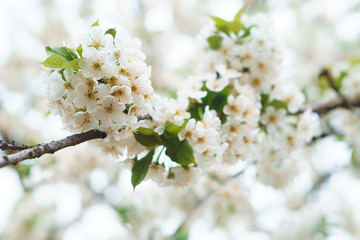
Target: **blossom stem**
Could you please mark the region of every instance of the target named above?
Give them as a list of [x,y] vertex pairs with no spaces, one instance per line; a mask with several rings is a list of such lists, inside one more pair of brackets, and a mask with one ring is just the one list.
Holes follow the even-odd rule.
[[156,163],[159,164],[159,163],[160,155],[161,157],[163,150],[164,152],[165,147],[164,145],[158,155],[157,160],[156,158]]

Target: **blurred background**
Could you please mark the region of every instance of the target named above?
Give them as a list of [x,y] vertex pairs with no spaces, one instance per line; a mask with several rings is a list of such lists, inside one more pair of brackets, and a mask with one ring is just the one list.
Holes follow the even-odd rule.
[[[152,80],[154,88],[171,97],[179,85],[196,70],[198,46],[197,35],[210,20],[209,14],[230,20],[241,7],[244,2],[236,0],[43,0],[0,0],[0,138],[9,142],[32,144],[61,138],[70,134],[63,129],[58,118],[50,115],[41,94],[41,63],[46,57],[44,46],[63,46],[76,47],[79,35],[85,33],[98,18],[103,28],[122,28],[142,41],[142,49],[147,57],[146,63],[152,66]],[[183,189],[160,188],[150,182],[143,182],[134,193],[131,186],[129,172],[121,170],[115,160],[86,144],[16,166],[0,169],[0,239],[61,239],[65,240],[94,239],[161,239],[161,235],[170,235],[175,232],[189,208],[206,193],[207,183]],[[351,162],[351,151],[346,143],[333,138],[326,138],[318,143],[318,150],[310,154],[302,175],[297,178],[290,189],[281,192],[257,183],[253,184],[250,193],[237,195],[230,201],[244,208],[235,214],[221,208],[222,202],[211,201],[189,222],[188,239],[360,239],[360,182],[354,173],[338,171]],[[360,0],[252,0],[247,13],[265,12],[273,18],[275,34],[286,47],[284,54],[284,67],[295,82],[301,86],[309,103],[319,98],[320,86],[316,83],[318,75],[322,68],[331,66],[334,72],[343,70],[344,61],[360,56]],[[321,95],[320,102],[334,98],[334,94],[330,92]],[[318,181],[320,190],[312,191],[305,201],[303,197]],[[235,186],[230,186],[230,190],[242,191]],[[319,181],[330,173],[331,178]],[[244,222],[251,222],[250,227],[245,227]],[[254,172],[250,170],[248,174],[254,176]]]

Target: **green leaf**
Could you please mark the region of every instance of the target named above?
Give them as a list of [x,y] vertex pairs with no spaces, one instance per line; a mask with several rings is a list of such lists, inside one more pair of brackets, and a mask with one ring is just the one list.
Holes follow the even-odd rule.
[[105,34],[109,34],[113,36],[114,39],[116,35],[116,29],[114,28],[110,28],[112,29],[108,29],[105,33]]
[[78,58],[77,54],[71,49],[66,47],[52,47],[46,46],[45,49],[48,56],[50,56],[54,54],[58,54],[62,56],[68,61],[70,61]]
[[126,206],[115,207],[115,209],[117,213],[121,219],[123,224],[129,223],[131,219],[131,215],[134,211],[135,213],[135,207],[132,205],[124,205]]
[[25,222],[27,226],[31,229],[33,228],[38,224],[40,220],[40,216],[37,214],[35,214],[33,215],[28,218],[27,218]]
[[135,138],[138,142],[144,146],[149,147],[151,147],[162,144],[163,141],[158,134],[151,129],[141,127],[137,129],[135,129],[137,130],[133,133]]
[[278,110],[282,108],[286,110],[287,110],[288,106],[287,102],[280,100],[275,99],[268,105],[274,106],[275,109]]
[[249,36],[251,32],[251,30],[253,27],[257,27],[257,25],[252,25],[246,28],[244,28],[244,34],[239,38],[245,38]]
[[75,71],[78,71],[80,69],[79,65],[79,61],[84,58],[79,58],[68,62],[66,62],[61,66],[64,68],[71,68]]
[[343,134],[336,134],[335,137],[336,137],[336,141],[345,141],[345,135]]
[[269,94],[261,94],[261,105],[262,103],[261,113],[262,115],[265,111],[265,110],[268,106],[272,106],[277,110],[281,109],[282,108],[286,110],[288,109],[288,105],[286,101],[275,99],[270,102],[270,98]]
[[135,187],[143,181],[148,171],[149,166],[152,161],[155,150],[155,148],[153,148],[145,157],[139,160],[136,160],[132,168],[132,173],[131,180],[133,188],[135,189]]
[[208,91],[210,92],[207,94],[214,94],[214,96],[210,104],[210,109],[214,109],[218,114],[222,112],[224,107],[227,103],[228,96],[229,96],[231,92],[231,88],[228,84],[222,91],[217,93]]
[[176,125],[171,122],[166,125],[165,130],[163,135],[164,137],[169,139],[170,138],[177,137],[181,130],[182,131],[184,129],[187,123],[187,120],[185,120],[181,126]]
[[219,17],[211,16],[211,17],[215,23],[216,28],[220,31],[225,33],[226,35],[230,36],[230,25],[228,21],[227,23],[227,21],[220,18]]
[[81,58],[82,56],[83,49],[81,43],[76,50],[78,53]]
[[[230,36],[231,31],[232,32],[236,35],[245,27],[243,23],[241,23],[241,17],[242,15],[245,11],[248,5],[249,1],[245,1],[242,7],[236,14],[233,20],[234,21],[227,21],[218,17],[212,16],[210,16],[215,23],[215,25],[218,30],[218,31],[223,32],[227,35]],[[217,45],[219,41],[218,39],[213,43],[212,43],[215,49],[214,50],[218,49],[216,43]],[[247,37],[250,33],[250,28],[246,33],[247,35],[242,37]],[[213,49],[211,44],[209,42],[209,44],[212,50]]]
[[229,24],[230,28],[232,31],[233,32],[237,35],[240,31],[240,30],[244,29],[244,25],[240,22],[234,22],[236,21],[232,22]]
[[264,113],[267,106],[269,102],[269,94],[261,94],[261,106],[262,104],[261,110],[261,114],[263,114]]
[[167,95],[171,98],[176,99],[177,97],[177,89],[175,88],[168,88],[164,90]]
[[51,68],[62,68],[63,65],[66,61],[66,59],[62,56],[58,54],[54,54],[50,56],[49,56],[45,61],[41,63],[44,67]]
[[184,230],[180,229],[182,230],[178,230],[173,237],[174,240],[188,240],[189,238],[189,234]]
[[202,107],[198,108],[198,110],[199,120],[203,119],[204,111],[204,107]]
[[208,36],[207,41],[209,45],[210,49],[214,50],[218,50],[220,48],[222,40],[223,40],[223,37],[222,37],[218,35],[214,35],[209,37]]
[[33,165],[34,164],[19,164],[13,167],[15,167],[15,168],[18,172],[21,179],[28,178],[30,175],[31,169]]
[[[204,113],[205,109],[205,108],[208,104],[210,110],[215,110],[223,123],[225,122],[226,118],[226,117],[223,112],[224,107],[227,103],[228,96],[229,96],[231,92],[231,88],[228,84],[223,90],[219,92],[215,92],[211,91],[204,86],[205,90],[207,91],[207,95],[202,99],[203,104],[202,113]],[[199,114],[202,118],[201,113],[200,111]]]
[[351,58],[348,60],[350,65],[352,66],[359,65],[360,63],[360,57],[356,58]]
[[331,87],[328,80],[327,76],[319,76],[319,78],[317,80],[317,84],[320,88],[321,92],[324,93],[328,90],[332,88]]
[[237,13],[234,18],[234,22],[240,22],[241,17],[242,15],[245,11],[248,5],[249,1],[250,0],[246,0],[248,1],[245,1],[242,7]]
[[193,163],[196,165],[196,163],[193,154],[193,150],[191,146],[187,140],[181,141],[176,137],[174,137],[169,140],[166,145],[166,155],[169,156],[172,161],[184,166],[186,166]]
[[233,203],[229,202],[228,201],[227,208],[228,212],[231,213],[235,213],[236,209]]
[[223,108],[227,103],[228,96],[229,96],[231,92],[231,88],[229,85],[225,87],[222,91],[218,92],[213,92],[206,88],[205,83],[201,90],[206,91],[207,91],[207,95],[201,99],[203,103],[194,102],[190,103],[188,110],[192,118],[196,119],[198,121],[202,119],[205,111],[206,106],[210,106],[209,107],[210,110],[214,110],[216,111],[218,116],[223,123],[225,122],[226,118],[226,117],[223,112]]
[[269,100],[269,94],[261,94],[261,103],[263,106],[267,104]]
[[323,235],[325,237],[329,236],[329,229],[331,226],[328,222],[326,218],[324,216],[322,217],[318,220],[317,226],[316,224],[314,231],[314,232],[319,233]]
[[344,78],[347,76],[347,72],[345,71],[341,71],[338,77],[331,78],[333,77],[328,75],[330,74],[326,72],[325,73],[320,75],[317,80],[317,85],[318,85],[320,89],[320,93],[323,94],[327,92],[328,90],[332,90],[333,88],[330,82],[334,82],[332,83],[339,89],[343,88],[342,87]]
[[203,105],[197,102],[194,102],[190,104],[187,110],[190,113],[191,117],[192,118],[193,118],[198,121],[200,121],[201,120],[203,115],[202,112],[203,114],[203,109],[204,109]]
[[98,26],[99,26],[99,19],[97,19],[97,21],[93,23],[91,27]]
[[339,76],[335,79],[334,83],[340,90],[342,87],[344,78],[347,76],[347,72],[345,71],[341,71]]
[[261,94],[261,105],[262,103],[261,113],[262,115],[265,111],[265,110],[268,106],[272,106],[277,110],[282,109],[282,108],[286,110],[288,109],[288,105],[286,101],[275,99],[270,102],[270,98],[269,94]]

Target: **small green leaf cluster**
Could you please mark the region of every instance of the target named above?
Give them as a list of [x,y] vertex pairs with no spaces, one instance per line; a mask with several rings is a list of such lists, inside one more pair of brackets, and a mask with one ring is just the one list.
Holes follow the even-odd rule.
[[125,223],[130,223],[131,215],[136,210],[134,206],[132,205],[124,205],[126,206],[121,206],[113,208],[116,210],[116,211],[122,222],[122,223],[127,224]]
[[360,65],[360,57],[352,57],[354,58],[350,58],[348,61],[351,67],[352,66]]
[[165,154],[174,162],[182,166],[187,169],[190,164],[194,164],[196,167],[196,164],[193,153],[193,149],[187,140],[180,141],[178,137],[179,132],[184,129],[187,122],[186,119],[180,127],[170,122],[166,126],[163,134],[159,135],[153,130],[148,128],[140,127],[133,133],[136,140],[141,144],[151,150],[147,154],[147,155],[140,159],[135,158],[134,164],[132,168],[132,176],[131,180],[134,188],[143,181],[148,171],[150,165],[154,157],[155,148],[161,146],[165,149]]
[[30,175],[32,166],[34,165],[32,164],[19,164],[15,166],[15,167],[19,174],[19,176],[22,180],[28,178]]
[[[248,3],[248,1],[246,1],[243,6],[237,13],[232,21],[227,21],[218,17],[212,16],[211,17],[215,24],[217,31],[212,35],[207,38],[207,41],[211,50],[218,50],[221,46],[223,40],[225,36],[230,37],[233,33],[238,39],[242,39],[248,37],[250,34],[250,30],[256,25],[252,25],[248,27],[246,27],[241,21],[241,17],[242,15],[245,11],[247,7]],[[240,31],[242,33],[239,35]]]
[[343,81],[348,74],[347,71],[341,71],[339,75],[335,78],[334,79],[329,79],[330,76],[332,78],[332,76],[327,75],[323,75],[319,76],[317,80],[317,84],[320,88],[320,94],[323,94],[329,90],[333,89],[333,88],[330,83],[331,80],[337,89],[341,89],[343,85]]
[[[60,69],[71,68],[75,71],[78,71],[80,69],[79,65],[79,61],[83,58],[82,54],[83,50],[81,43],[76,49],[72,49],[64,46],[65,47],[54,47],[46,46],[45,48],[46,52],[49,57],[43,62],[41,63],[45,68]],[[114,39],[116,35],[116,30],[115,28],[111,28],[106,31],[105,34],[109,34],[113,36]],[[98,20],[91,26],[99,26]]]
[[207,92],[206,96],[201,99],[201,103],[195,101],[190,103],[188,108],[188,112],[191,114],[191,118],[193,118],[197,120],[198,121],[202,120],[205,109],[208,105],[210,110],[215,110],[217,113],[217,115],[223,123],[226,121],[226,116],[223,111],[224,107],[227,103],[228,96],[231,94],[231,86],[229,85],[225,87],[222,91],[218,92],[214,92],[208,89],[204,84],[201,90]]
[[45,49],[49,57],[43,62],[42,63],[43,66],[47,68],[60,69],[68,68],[72,68],[74,71],[78,71],[80,69],[79,64],[80,59],[81,61],[81,53],[76,50],[71,49],[67,47],[52,47],[46,46]]
[[325,237],[328,237],[329,235],[329,227],[331,227],[331,223],[330,225],[328,221],[324,216],[320,218],[318,222],[316,228],[315,226],[314,232],[315,232],[319,233]]
[[262,103],[261,113],[264,113],[267,107],[272,106],[277,110],[282,109],[288,110],[288,106],[287,102],[282,100],[274,99],[271,101],[270,102],[270,98],[269,94],[261,94],[261,105]]

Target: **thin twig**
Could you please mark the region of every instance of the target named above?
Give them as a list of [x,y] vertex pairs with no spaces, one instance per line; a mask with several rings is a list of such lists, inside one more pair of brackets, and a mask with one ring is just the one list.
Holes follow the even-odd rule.
[[321,175],[317,180],[312,187],[306,194],[306,200],[307,202],[313,197],[315,193],[319,192],[324,185],[330,180],[330,178],[339,172],[343,170],[344,169],[340,167],[329,171]]
[[106,133],[96,130],[91,130],[86,132],[72,135],[60,140],[56,141],[52,141],[48,143],[43,143],[37,145],[7,156],[3,156],[3,161],[0,161],[0,168],[9,165],[15,165],[24,160],[37,158],[47,153],[53,153],[67,147],[74,146],[87,141],[94,139],[104,138],[108,135]]
[[338,96],[344,103],[349,109],[350,107],[350,106],[348,102],[346,97],[342,94],[339,88],[336,84],[332,74],[329,69],[325,68],[326,69],[323,69],[319,75],[319,79],[321,77],[325,77],[331,88],[335,91]]
[[[218,188],[214,187],[209,190],[206,195],[196,201],[188,210],[183,220],[177,229],[168,239],[174,239],[174,238],[183,228],[202,205],[208,200],[216,193],[217,189]],[[249,162],[243,169],[236,173],[230,176],[223,181],[219,181],[222,187],[223,186],[227,183],[234,179],[235,179],[243,174],[249,167],[255,163],[256,162]]]
[[[351,100],[346,98],[341,92],[339,87],[337,86],[333,77],[329,69],[324,69],[320,72],[319,77],[325,77],[327,81],[331,88],[335,91],[339,98],[339,99],[334,101],[323,104],[312,106],[310,107],[312,108],[314,112],[318,113],[320,116],[326,114],[335,109],[340,108],[346,108],[350,110],[356,107],[360,107],[360,101],[359,99],[355,99]],[[303,113],[307,109],[305,108],[304,108],[293,114],[296,115]]]

